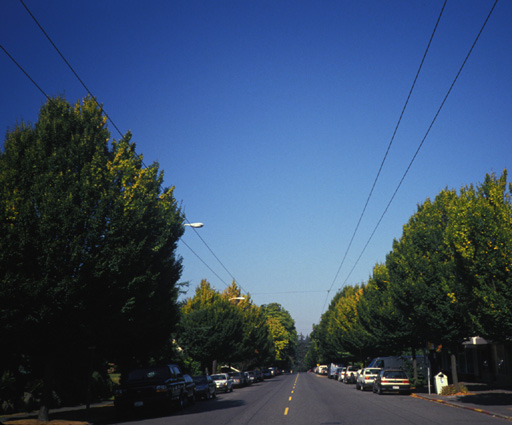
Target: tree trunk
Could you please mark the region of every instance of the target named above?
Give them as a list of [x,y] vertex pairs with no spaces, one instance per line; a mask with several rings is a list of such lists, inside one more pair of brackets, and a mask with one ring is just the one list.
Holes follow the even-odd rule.
[[411,350],[413,366],[413,381],[415,386],[417,385],[418,381],[418,374],[417,361],[416,352],[415,348],[412,348]]
[[453,385],[458,385],[458,379],[457,368],[456,355],[454,351],[453,350],[450,356],[451,360],[451,361],[452,381]]
[[53,369],[51,364],[52,360],[47,357],[44,367],[43,390],[41,399],[41,403],[38,416],[38,420],[44,422],[49,422],[49,406],[51,405],[53,385]]
[[213,360],[212,369],[212,374],[216,374],[217,372],[217,360]]

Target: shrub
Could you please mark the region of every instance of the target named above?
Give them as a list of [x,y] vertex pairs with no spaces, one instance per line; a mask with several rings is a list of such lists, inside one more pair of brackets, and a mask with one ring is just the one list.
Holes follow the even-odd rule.
[[454,385],[448,385],[443,387],[441,391],[441,395],[447,396],[449,395],[464,394],[468,394],[469,392],[467,388],[464,384],[458,383],[460,384]]

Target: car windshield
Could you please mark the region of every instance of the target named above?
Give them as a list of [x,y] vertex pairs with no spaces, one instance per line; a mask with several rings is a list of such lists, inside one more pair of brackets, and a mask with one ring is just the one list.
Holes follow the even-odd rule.
[[170,378],[170,372],[168,367],[163,366],[163,367],[146,368],[131,370],[126,378],[126,382],[141,381],[146,381],[166,379]]
[[194,382],[199,384],[208,382],[206,376],[202,375],[204,376],[194,376],[193,378]]
[[371,369],[367,370],[367,374],[369,374],[376,375],[380,373],[380,369],[376,368],[378,369]]
[[215,380],[224,380],[227,378],[223,375],[212,375],[212,378]]
[[405,379],[407,378],[406,374],[402,371],[388,371],[384,373],[384,375],[386,378],[395,379]]

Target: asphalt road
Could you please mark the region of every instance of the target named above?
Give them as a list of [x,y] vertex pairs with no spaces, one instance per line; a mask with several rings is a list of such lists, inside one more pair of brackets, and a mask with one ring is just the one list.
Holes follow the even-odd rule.
[[[356,390],[354,385],[348,385],[313,374],[300,374],[284,375],[241,389],[236,389],[231,393],[220,393],[216,399],[198,401],[195,405],[187,406],[184,410],[167,413],[146,411],[142,410],[120,420],[115,414],[112,405],[91,409],[92,416],[90,422],[100,425],[120,424],[124,423],[132,425],[279,425],[283,424],[304,425],[364,425],[368,424],[393,425],[480,424],[478,425],[510,423],[506,419],[497,418],[478,412],[437,403],[411,396],[387,394],[381,395]],[[53,418],[67,419],[73,412],[62,412],[62,416]]]

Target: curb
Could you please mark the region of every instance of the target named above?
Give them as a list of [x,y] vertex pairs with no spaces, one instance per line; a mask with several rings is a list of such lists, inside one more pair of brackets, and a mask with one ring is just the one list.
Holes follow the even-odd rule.
[[512,417],[505,415],[495,413],[481,409],[467,406],[463,406],[457,403],[452,402],[445,400],[441,400],[433,398],[422,396],[414,393],[410,395],[412,397],[429,401],[449,406],[485,414],[494,417],[504,419],[508,421],[512,421]]

